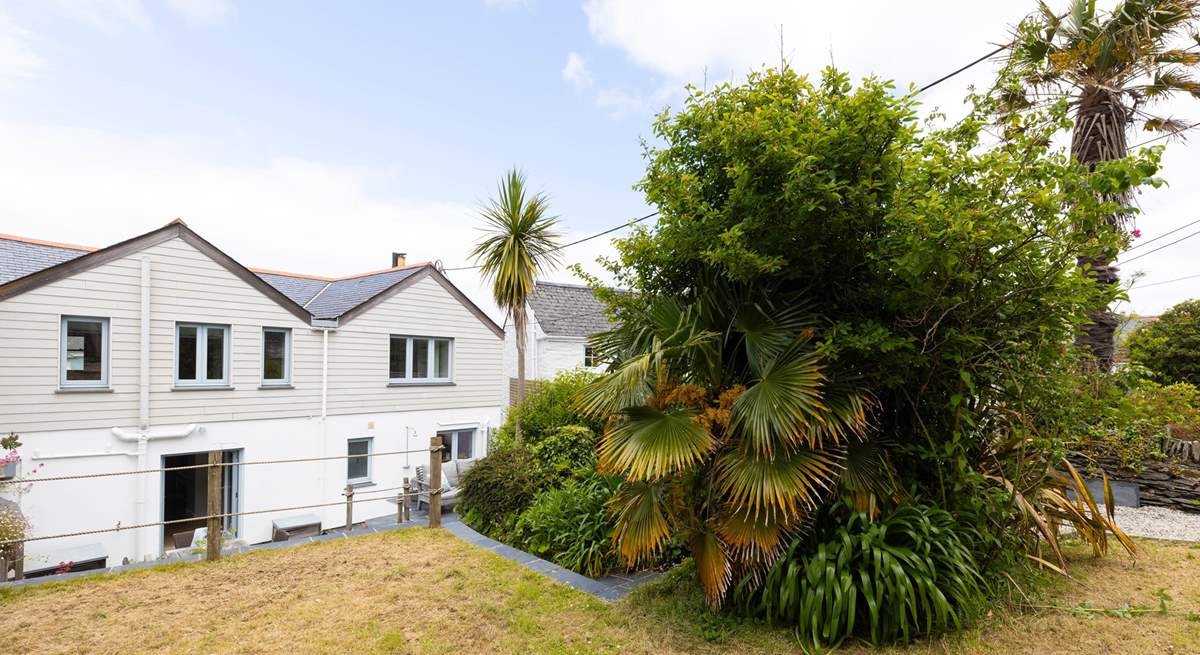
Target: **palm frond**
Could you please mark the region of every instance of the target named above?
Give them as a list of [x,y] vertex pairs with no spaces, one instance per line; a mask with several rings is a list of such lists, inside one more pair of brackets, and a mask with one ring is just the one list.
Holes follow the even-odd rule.
[[599,462],[603,471],[623,473],[630,480],[648,480],[662,477],[679,471],[701,460],[716,444],[711,434],[693,420],[695,412],[684,410],[661,411],[647,406],[623,408],[621,419],[602,436],[599,448]]
[[487,226],[483,238],[477,242],[470,255],[480,266],[481,276],[492,281],[494,299],[502,309],[510,310],[523,305],[532,293],[538,273],[554,266],[560,261],[558,241],[560,235],[555,229],[558,218],[549,214],[548,198],[543,194],[528,194],[525,174],[515,168],[506,174],[498,186],[496,195],[481,207],[480,212]]
[[760,378],[748,387],[733,406],[731,427],[745,440],[752,452],[768,456],[783,447],[805,445],[812,447],[813,426],[825,422],[828,408],[823,401],[823,387],[826,380],[819,354],[804,347],[804,343],[796,342],[767,364]]
[[613,542],[621,556],[631,565],[643,560],[657,551],[670,536],[670,526],[663,508],[666,489],[662,482],[633,481],[624,483],[610,502],[610,508],[616,518],[613,536]]
[[710,607],[718,607],[729,588],[732,578],[732,568],[725,549],[714,531],[704,529],[696,531],[689,540],[698,575],[705,593],[706,601]]
[[801,448],[791,451],[776,450],[772,455],[763,455],[732,448],[719,453],[715,463],[716,484],[729,503],[750,518],[774,521],[793,521],[815,509],[820,501],[831,491],[841,473],[842,465],[833,453]]

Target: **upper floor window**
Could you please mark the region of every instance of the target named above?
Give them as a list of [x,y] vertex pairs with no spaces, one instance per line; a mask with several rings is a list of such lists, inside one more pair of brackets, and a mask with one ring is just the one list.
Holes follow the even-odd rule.
[[584,367],[596,367],[599,363],[594,348],[590,345],[585,345],[584,352]]
[[263,328],[262,352],[263,356],[262,381],[263,386],[276,385],[289,385],[291,380],[291,330],[284,328]]
[[448,339],[391,335],[390,339],[389,380],[395,383],[448,382],[452,379],[452,359],[453,341]]
[[229,338],[230,328],[226,325],[215,325],[192,323],[178,323],[176,327],[176,365],[175,376],[176,384],[182,386],[225,386],[229,384],[229,365],[230,353]]
[[104,387],[108,386],[109,360],[109,319],[105,318],[79,317],[67,316],[61,319],[60,358],[60,386],[65,388],[94,387]]

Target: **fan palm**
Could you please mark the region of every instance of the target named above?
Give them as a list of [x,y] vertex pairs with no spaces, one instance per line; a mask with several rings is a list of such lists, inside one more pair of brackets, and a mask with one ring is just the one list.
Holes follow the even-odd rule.
[[868,426],[869,397],[833,380],[814,343],[815,323],[810,310],[793,298],[763,298],[729,286],[710,282],[698,286],[709,290],[688,302],[670,297],[639,298],[642,311],[626,313],[620,326],[593,339],[594,347],[615,364],[579,395],[576,407],[584,413],[611,418],[599,446],[599,464],[602,471],[622,474],[627,479],[613,501],[616,524],[613,542],[630,564],[653,556],[673,535],[681,538],[693,555],[709,605],[719,606],[734,579],[760,572],[774,560],[817,507],[835,490],[843,475],[848,445],[863,438]]
[[[526,308],[539,273],[559,263],[558,248],[557,217],[549,214],[548,198],[542,193],[529,194],[524,173],[514,168],[506,173],[498,185],[497,194],[481,207],[481,214],[486,224],[484,237],[476,244],[471,255],[480,266],[482,277],[491,281],[494,298],[498,306],[512,315],[517,353],[517,402],[524,400],[526,381]],[[519,419],[516,426],[516,438],[522,438]]]
[[[1070,151],[1079,162],[1091,168],[1099,162],[1123,158],[1127,153],[1127,132],[1137,124],[1148,130],[1178,133],[1187,127],[1178,120],[1148,113],[1147,106],[1181,93],[1200,98],[1200,84],[1192,74],[1200,59],[1200,53],[1177,47],[1182,36],[1200,43],[1195,33],[1199,0],[1122,0],[1110,13],[1097,13],[1095,0],[1072,0],[1067,13],[1056,16],[1046,4],[1019,25],[1009,59],[1020,83],[1001,90],[1001,106],[1006,113],[1017,112],[1037,104],[1067,98],[1076,112]],[[1094,311],[1078,340],[1106,371],[1112,359],[1117,318],[1107,307]],[[1111,255],[1079,257],[1079,266],[1100,285],[1114,285],[1119,281],[1117,269],[1111,266]],[[1129,227],[1129,214],[1110,216],[1110,228],[1123,231]]]

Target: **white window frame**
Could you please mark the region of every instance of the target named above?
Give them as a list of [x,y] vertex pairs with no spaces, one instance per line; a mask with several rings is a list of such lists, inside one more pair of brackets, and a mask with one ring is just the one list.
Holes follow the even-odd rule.
[[459,447],[458,434],[461,432],[471,432],[471,458],[478,458],[478,439],[481,428],[477,425],[467,425],[458,427],[443,427],[436,432],[437,436],[444,438],[444,435],[451,435],[450,457],[448,461],[459,460]]
[[[372,484],[372,478],[373,468],[372,464],[373,444],[374,437],[360,437],[347,439],[347,484],[354,486],[359,486]],[[366,443],[367,447],[366,454],[366,460],[367,466],[366,477],[360,478],[349,478],[349,464],[351,455],[350,450],[350,446],[354,443]],[[353,455],[353,457],[359,457],[362,455]]]
[[[175,387],[230,387],[231,373],[230,368],[232,347],[231,340],[231,329],[230,325],[190,322],[176,322],[175,327],[174,381]],[[185,327],[193,327],[197,329],[196,361],[196,372],[197,378],[193,380],[180,379],[179,372],[180,338],[180,330]],[[208,340],[207,336],[209,330],[222,330],[224,334],[223,342],[224,346],[223,378],[216,380],[207,379],[207,352]]]
[[[291,386],[292,382],[293,341],[291,328],[263,327],[260,343],[261,350],[260,365],[260,386],[267,387]],[[266,347],[266,337],[268,333],[284,333],[284,367],[283,378],[277,379],[269,379],[261,376],[265,369],[267,352]]]
[[[584,348],[583,364],[585,368],[596,368],[599,364],[599,362],[594,349],[591,345],[585,343]],[[590,354],[591,363],[588,362]]]
[[[60,321],[59,370],[59,388],[70,389],[90,388],[97,389],[109,388],[110,356],[110,319],[106,317],[97,317],[70,315],[62,315]],[[68,323],[72,321],[77,322],[96,323],[101,326],[102,353],[101,374],[101,380],[67,380],[67,337]]]
[[[447,337],[439,337],[393,334],[388,336],[388,349],[389,353],[388,366],[389,384],[398,385],[445,384],[452,383],[454,378],[455,354],[455,339]],[[427,370],[431,376],[420,378],[413,378],[413,345],[415,340],[424,340],[430,342],[427,351]],[[391,377],[390,362],[390,356],[392,339],[405,339],[405,369],[403,377]],[[447,375],[443,377],[433,377],[436,359],[436,341],[443,341],[448,342],[449,346]]]

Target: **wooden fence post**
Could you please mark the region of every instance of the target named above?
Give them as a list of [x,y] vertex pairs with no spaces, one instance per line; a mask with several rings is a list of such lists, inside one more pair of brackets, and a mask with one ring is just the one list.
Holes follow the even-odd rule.
[[397,513],[397,518],[399,524],[409,520],[409,508],[411,489],[411,484],[408,477],[404,477],[401,491],[397,499],[398,504]]
[[345,491],[346,504],[345,508],[346,514],[346,530],[348,534],[353,527],[353,505],[354,489],[351,484],[346,484]]
[[429,528],[438,528],[441,524],[441,503],[440,498],[442,482],[441,467],[441,453],[443,446],[441,437],[433,436],[430,441],[429,490]]
[[7,583],[8,581],[8,563],[6,558],[2,555],[0,555],[0,584]]
[[221,555],[222,527],[223,520],[217,516],[222,514],[222,491],[221,487],[222,473],[221,466],[223,453],[219,450],[211,450],[208,454],[207,513],[209,517],[207,521],[207,534],[206,541],[207,547],[206,558],[209,562],[219,560]]

